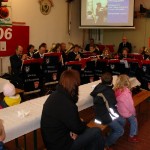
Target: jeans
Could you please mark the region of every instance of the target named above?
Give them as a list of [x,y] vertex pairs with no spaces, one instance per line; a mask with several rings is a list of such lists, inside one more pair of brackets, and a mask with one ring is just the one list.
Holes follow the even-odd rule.
[[126,119],[129,121],[130,125],[130,135],[131,137],[135,135],[137,135],[138,128],[137,119],[136,117],[132,115],[133,116],[131,116],[128,118]]
[[3,142],[0,141],[0,150],[4,150],[4,146]]
[[115,143],[118,139],[120,137],[124,134],[124,127],[126,120],[124,118],[120,117],[114,120],[110,123],[108,125],[111,129],[111,131],[109,135],[108,136],[107,138],[106,136],[106,146],[110,146]]
[[74,141],[72,145],[70,150],[104,150],[104,148],[105,144],[104,139],[102,135],[101,130],[98,128],[87,128],[82,134],[78,135],[77,139],[75,140]]

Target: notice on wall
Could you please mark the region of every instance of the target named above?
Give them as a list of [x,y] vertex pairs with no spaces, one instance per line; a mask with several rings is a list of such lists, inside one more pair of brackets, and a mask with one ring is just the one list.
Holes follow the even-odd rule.
[[0,51],[6,51],[6,41],[0,41]]

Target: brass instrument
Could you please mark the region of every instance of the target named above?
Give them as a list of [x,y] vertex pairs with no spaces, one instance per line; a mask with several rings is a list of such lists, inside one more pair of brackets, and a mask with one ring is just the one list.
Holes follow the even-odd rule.
[[150,49],[149,49],[145,47],[144,51],[146,55],[150,55]]
[[48,52],[52,52],[56,45],[56,43],[52,43],[52,45],[49,49]]
[[74,45],[73,43],[69,42],[68,41],[69,47],[66,51],[66,55],[67,54],[73,49]]

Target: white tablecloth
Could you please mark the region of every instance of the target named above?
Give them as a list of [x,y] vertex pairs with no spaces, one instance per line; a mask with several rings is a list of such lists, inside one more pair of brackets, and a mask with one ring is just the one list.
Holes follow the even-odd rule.
[[[43,105],[46,100],[48,96],[49,95],[45,96],[34,99],[21,103],[21,104],[10,107],[0,110],[0,120],[1,118],[4,122],[4,126],[6,134],[6,138],[4,142],[7,142],[37,129],[40,128],[40,124],[41,116]],[[93,105],[93,101],[91,95],[90,97],[90,93],[93,89],[100,81],[96,81],[94,82],[83,85],[82,84],[79,88],[79,100],[77,104],[78,106],[78,110],[80,111],[89,107]],[[18,111],[22,111],[27,112],[29,111],[29,115],[23,118],[19,117],[18,116]],[[117,77],[114,77],[114,83],[116,78]],[[138,83],[136,79],[134,79],[137,83]]]
[[[7,142],[12,140],[23,135],[40,128],[40,124],[41,116],[43,105],[46,100],[48,96],[49,95],[45,96],[34,99],[21,103],[21,104],[10,107],[0,110],[0,117],[4,122],[4,126],[6,134],[6,138],[4,142]],[[80,111],[93,105],[92,102],[92,97],[89,95],[92,90],[91,86],[94,85],[95,85],[99,82],[95,82],[84,85],[81,85],[79,88],[79,100],[78,104],[79,110]],[[29,110],[29,115],[23,118],[19,117],[18,116],[18,110],[20,113],[23,109],[24,112],[28,112]]]

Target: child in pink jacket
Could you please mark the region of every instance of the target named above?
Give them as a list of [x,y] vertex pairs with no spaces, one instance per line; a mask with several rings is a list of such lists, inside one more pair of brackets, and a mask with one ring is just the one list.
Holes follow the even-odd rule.
[[132,94],[130,90],[131,86],[130,84],[129,77],[126,75],[121,75],[117,78],[116,83],[114,88],[117,102],[117,107],[118,111],[122,117],[126,118],[129,121],[130,125],[130,134],[128,140],[130,142],[139,142],[139,140],[137,136],[138,126],[137,122],[136,113],[132,96]]

